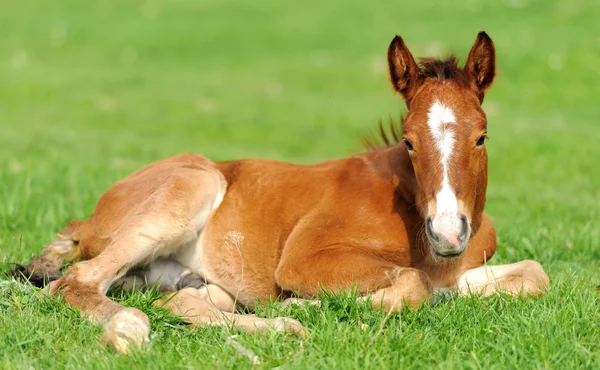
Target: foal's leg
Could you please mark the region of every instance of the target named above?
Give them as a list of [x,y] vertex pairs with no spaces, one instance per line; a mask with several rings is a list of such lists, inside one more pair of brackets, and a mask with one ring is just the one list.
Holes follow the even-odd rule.
[[[174,171],[160,181],[154,190],[142,204],[132,204],[135,210],[128,219],[123,220],[124,225],[111,237],[111,242],[95,258],[75,264],[64,277],[53,282],[49,287],[51,292],[63,291],[65,301],[71,305],[79,308],[83,315],[93,321],[104,324],[106,332],[103,338],[118,350],[126,353],[131,345],[139,346],[147,341],[150,328],[149,321],[146,315],[138,309],[124,307],[105,296],[107,289],[130,269],[147,264],[157,258],[173,253],[183,246],[195,241],[210,212],[214,208],[218,198],[225,190],[224,180],[216,170],[199,168],[183,167]],[[109,205],[95,213],[110,214],[111,209]],[[133,192],[137,189],[126,189]]]
[[182,315],[184,320],[188,322],[193,326],[211,325],[216,326],[236,326],[250,333],[266,331],[272,329],[282,332],[290,332],[302,335],[306,334],[306,329],[296,320],[289,318],[279,317],[271,319],[258,318],[253,315],[244,315],[232,313],[236,310],[235,298],[230,294],[215,284],[209,284],[198,289],[190,288],[185,288],[155,303],[160,306],[168,308],[173,313]]
[[304,306],[314,306],[321,307],[321,301],[317,299],[304,299],[302,298],[292,297],[284,300],[280,302],[280,307],[284,308],[291,305]]
[[83,221],[71,221],[57,236],[57,238],[48,244],[43,250],[41,256],[36,256],[32,257],[28,265],[24,266],[18,265],[13,272],[16,278],[28,280],[32,284],[39,287],[43,287],[50,282],[58,279],[62,276],[61,269],[64,263],[73,261],[80,258],[81,252],[78,244],[79,240],[78,230]]
[[132,308],[126,308],[106,297],[105,293],[111,284],[131,268],[142,263],[152,254],[160,250],[161,246],[154,237],[143,236],[141,230],[143,226],[139,225],[116,240],[96,257],[90,260],[77,263],[60,279],[49,284],[50,292],[62,292],[67,303],[78,308],[85,317],[94,322],[104,324],[106,332],[103,338],[121,352],[127,352],[131,344],[138,346],[147,341],[150,328],[149,321],[146,315],[138,309]]
[[493,255],[496,249],[496,235],[492,221],[487,215],[483,213],[482,222],[478,231],[473,237],[463,257],[463,265],[457,272],[458,276],[448,275],[448,279],[441,279],[441,285],[453,285],[458,288],[459,294],[464,295],[474,293],[486,296],[499,292],[517,296],[540,295],[548,288],[548,278],[542,267],[538,262],[527,260],[512,264],[504,265],[487,265],[486,263]]
[[537,261],[526,260],[516,263],[504,265],[484,265],[477,268],[471,269],[462,274],[457,281],[457,287],[460,295],[479,294],[487,296],[497,293],[503,293],[515,296],[539,296],[548,288],[549,280],[541,265]]
[[407,306],[412,309],[416,308],[424,302],[432,299],[433,295],[433,286],[429,278],[425,272],[411,268],[398,268],[389,274],[392,283],[389,287],[377,290],[373,295],[366,295],[363,299],[370,298],[374,307],[381,307],[389,311],[398,311]]
[[305,248],[296,248],[285,250],[275,274],[276,281],[283,290],[290,291],[302,298],[312,298],[317,295],[322,288],[329,289],[348,289],[356,287],[361,294],[370,294],[373,305],[388,310],[397,311],[407,307],[415,308],[432,297],[433,293],[433,287],[429,278],[425,272],[412,268],[400,267],[389,262],[376,257],[371,253],[349,246],[336,246],[336,249],[320,250],[313,252]]

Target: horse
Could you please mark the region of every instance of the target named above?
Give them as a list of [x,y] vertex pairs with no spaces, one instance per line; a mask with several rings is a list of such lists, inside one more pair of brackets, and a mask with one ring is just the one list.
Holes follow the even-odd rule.
[[[88,221],[72,221],[25,267],[18,267],[16,273],[43,285],[48,292],[61,295],[66,303],[79,309],[85,318],[105,326],[104,339],[122,353],[146,344],[150,330],[149,319],[140,309],[124,307],[106,296],[107,289],[116,284],[132,290],[144,284],[157,285],[164,294],[157,302],[193,325],[234,325],[249,332],[272,330],[303,335],[307,332],[300,322],[289,317],[263,318],[237,312],[241,306],[253,310],[258,302],[276,299],[286,304],[312,304],[321,291],[356,289],[359,299],[368,299],[373,306],[394,312],[431,302],[435,289],[454,289],[461,295],[476,294],[487,296],[500,292],[515,296],[537,296],[544,293],[550,282],[540,263],[528,260],[506,265],[487,265],[496,250],[496,236],[493,223],[484,210],[487,182],[487,120],[481,104],[496,75],[496,52],[492,39],[484,32],[479,32],[463,67],[453,55],[445,59],[423,58],[417,63],[401,37],[395,36],[388,48],[387,59],[392,87],[404,99],[407,109],[401,129],[381,130],[381,138],[367,140],[367,151],[353,156],[305,166],[278,161],[245,159],[214,162],[200,155],[188,153],[155,162],[117,182],[102,195]],[[78,260],[67,271],[61,276],[63,263]]]

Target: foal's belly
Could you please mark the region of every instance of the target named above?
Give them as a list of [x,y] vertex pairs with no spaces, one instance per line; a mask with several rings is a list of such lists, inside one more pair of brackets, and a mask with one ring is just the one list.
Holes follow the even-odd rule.
[[281,293],[275,282],[274,274],[277,264],[276,255],[270,252],[263,242],[259,241],[251,231],[246,231],[234,218],[223,223],[224,218],[218,217],[210,220],[195,242],[182,248],[174,257],[179,263],[188,268],[194,273],[204,277],[207,282],[219,285],[235,297],[240,304],[253,307],[257,299],[264,300],[275,298]]

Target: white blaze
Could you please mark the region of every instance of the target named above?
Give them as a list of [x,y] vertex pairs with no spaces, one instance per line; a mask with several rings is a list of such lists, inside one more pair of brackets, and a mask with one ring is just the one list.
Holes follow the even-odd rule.
[[456,124],[455,117],[451,109],[439,101],[435,101],[429,110],[428,115],[428,125],[434,139],[436,146],[440,153],[440,160],[443,173],[442,185],[441,189],[436,195],[436,215],[433,221],[433,227],[440,232],[445,233],[460,229],[460,220],[457,216],[458,206],[456,196],[449,183],[448,163],[452,154],[454,143],[454,133],[452,126]]

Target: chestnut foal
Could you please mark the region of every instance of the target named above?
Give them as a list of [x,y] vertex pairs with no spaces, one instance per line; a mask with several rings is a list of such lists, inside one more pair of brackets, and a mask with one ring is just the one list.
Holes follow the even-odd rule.
[[[321,290],[356,288],[375,305],[391,311],[419,305],[432,297],[434,288],[454,287],[462,294],[476,293],[487,295],[500,291],[514,295],[539,295],[548,285],[548,278],[539,263],[530,260],[502,266],[483,265],[496,251],[496,238],[493,224],[484,211],[487,181],[486,116],[480,105],[495,76],[495,48],[487,33],[480,32],[463,67],[458,67],[456,59],[424,59],[418,65],[400,36],[393,39],[387,54],[392,85],[402,96],[408,108],[401,139],[394,129],[392,142],[383,134],[387,146],[348,158],[311,165],[298,165],[268,160],[211,161],[199,155],[185,154],[153,163],[116,183],[101,197],[89,221],[73,221],[21,272],[33,278],[53,280],[48,290],[64,294],[64,300],[88,318],[106,326],[104,338],[121,352],[147,341],[150,328],[147,316],[138,309],[124,307],[104,296],[108,288],[116,282],[130,288],[139,280],[159,284],[163,291],[178,291],[159,302],[195,325],[236,325],[249,332],[271,329],[304,333],[301,323],[289,318],[266,319],[234,313],[241,304],[252,309],[258,299],[287,298],[298,300],[313,298]],[[60,277],[60,267],[65,261],[84,258]]]

